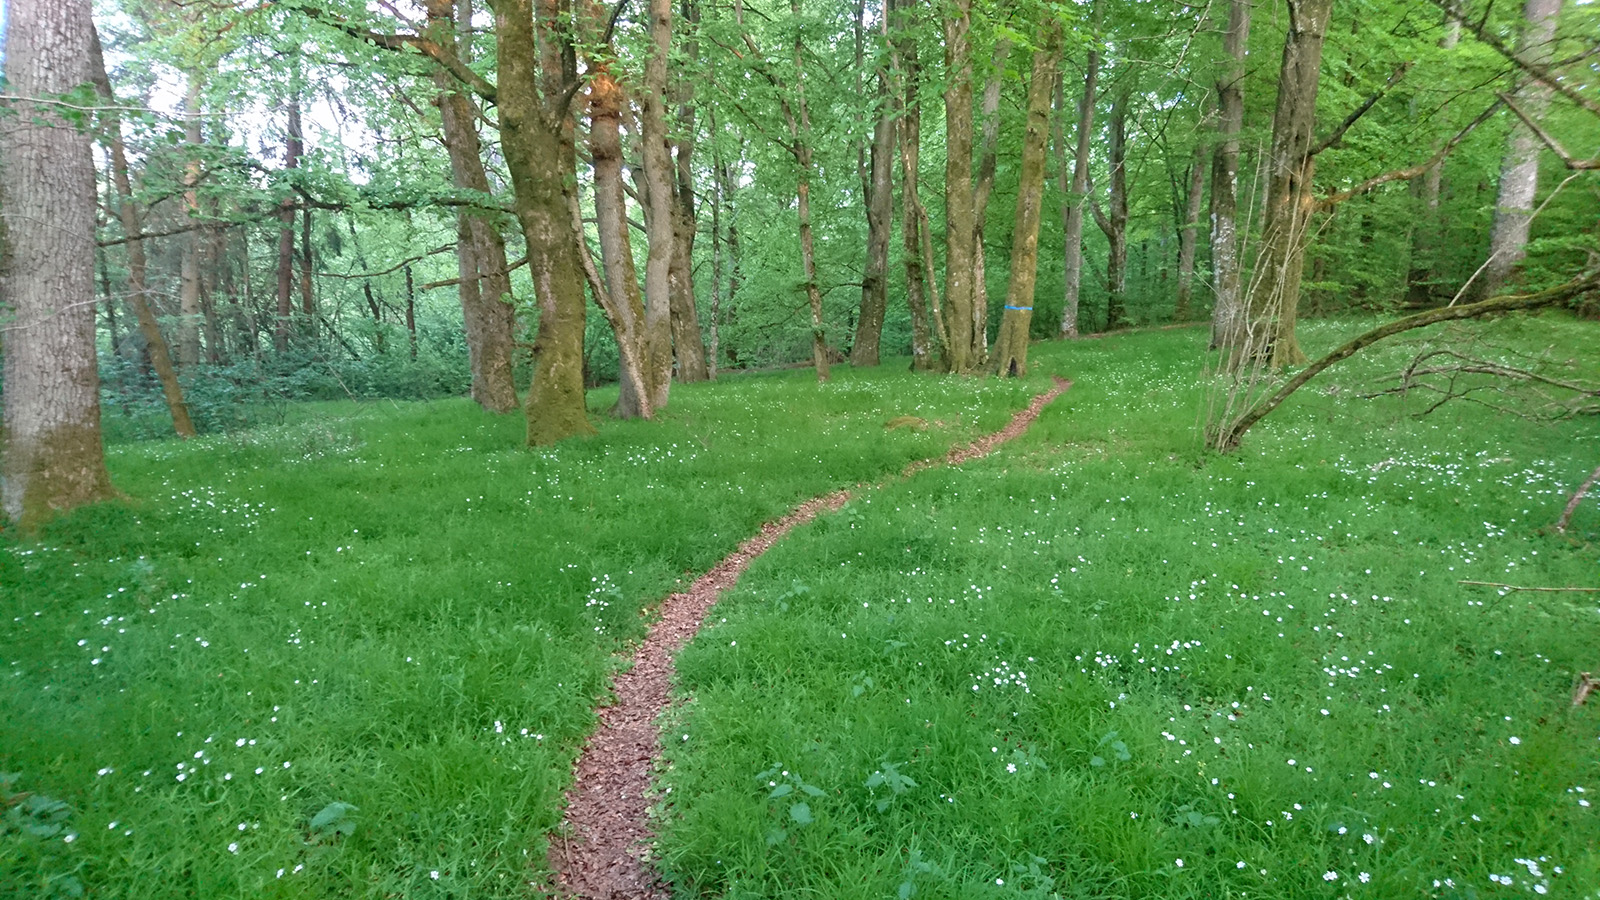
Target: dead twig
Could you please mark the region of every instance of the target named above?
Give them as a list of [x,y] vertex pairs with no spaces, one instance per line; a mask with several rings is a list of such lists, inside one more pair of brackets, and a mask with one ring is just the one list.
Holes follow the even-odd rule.
[[1584,704],[1589,695],[1596,687],[1600,687],[1600,679],[1595,678],[1590,672],[1582,672],[1579,676],[1577,685],[1575,686],[1572,698],[1572,706],[1576,707]]
[[1600,468],[1596,468],[1573,494],[1566,506],[1555,527],[1557,533],[1564,533],[1570,523],[1571,518],[1579,505],[1600,477]]
[[1600,593],[1600,587],[1555,587],[1521,586],[1501,583],[1467,580],[1459,580],[1458,584],[1468,585],[1489,586],[1501,588],[1515,592],[1571,592]]

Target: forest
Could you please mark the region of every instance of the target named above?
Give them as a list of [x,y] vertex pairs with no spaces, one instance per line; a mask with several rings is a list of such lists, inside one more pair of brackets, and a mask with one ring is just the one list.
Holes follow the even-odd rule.
[[0,617],[0,897],[1497,897],[1600,897],[1600,713],[1600,185],[1600,5],[1588,0],[492,0],[0,0]]

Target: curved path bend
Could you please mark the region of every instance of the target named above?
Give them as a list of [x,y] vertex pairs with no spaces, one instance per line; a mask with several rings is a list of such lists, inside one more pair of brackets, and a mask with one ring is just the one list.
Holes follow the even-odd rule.
[[[559,893],[580,900],[668,900],[671,891],[660,882],[650,860],[649,790],[660,753],[658,716],[670,705],[675,653],[695,635],[714,603],[733,586],[749,564],[796,527],[843,506],[856,492],[839,490],[809,499],[781,518],[765,523],[759,531],[692,583],[686,591],[669,595],[659,607],[659,616],[633,654],[631,667],[613,678],[614,703],[598,710],[599,725],[576,762],[561,833],[550,837],[550,860]],[[1055,376],[1051,389],[1039,394],[1003,428],[938,457],[908,464],[900,478],[940,465],[954,465],[982,457],[1025,432],[1045,406],[1070,387],[1072,382]]]

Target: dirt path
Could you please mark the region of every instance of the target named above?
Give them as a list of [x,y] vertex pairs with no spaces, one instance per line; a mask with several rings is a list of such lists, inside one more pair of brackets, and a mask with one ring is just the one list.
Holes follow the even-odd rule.
[[[659,881],[649,859],[651,837],[647,795],[660,750],[658,718],[670,703],[675,653],[694,636],[713,604],[735,584],[748,565],[794,528],[844,505],[855,492],[840,490],[807,500],[781,519],[769,522],[683,592],[669,595],[660,607],[659,616],[634,654],[631,667],[613,680],[615,703],[598,710],[599,726],[577,760],[564,818],[563,837],[551,836],[550,861],[560,893],[583,900],[666,900],[671,894]],[[1051,388],[1037,396],[1002,429],[937,458],[913,462],[900,473],[903,478],[934,466],[956,464],[987,455],[999,445],[1022,434],[1052,400],[1070,387],[1072,382],[1056,377]]]

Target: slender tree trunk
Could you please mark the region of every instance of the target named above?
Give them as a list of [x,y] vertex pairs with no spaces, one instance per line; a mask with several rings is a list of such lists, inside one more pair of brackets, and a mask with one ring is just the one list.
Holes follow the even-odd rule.
[[[1538,184],[1539,158],[1544,149],[1542,141],[1519,119],[1513,119],[1500,172],[1498,200],[1491,230],[1488,262],[1472,293],[1473,299],[1485,299],[1496,294],[1525,256]],[[1526,0],[1524,8],[1525,27],[1517,45],[1517,55],[1539,64],[1548,64],[1553,55],[1555,30],[1563,4],[1562,0]],[[1552,91],[1547,84],[1521,75],[1515,91],[1518,106],[1536,121],[1546,115]]]
[[[1064,227],[1064,295],[1059,337],[1074,338],[1079,334],[1079,309],[1083,264],[1083,237],[1084,207],[1087,201],[1091,144],[1096,100],[1096,85],[1100,60],[1100,51],[1092,47],[1087,54],[1083,94],[1079,102],[1074,161],[1070,185],[1063,185],[1066,198],[1062,211]],[[1066,170],[1063,159],[1061,177],[1065,182]]]
[[418,340],[415,313],[415,289],[413,269],[409,265],[404,268],[404,275],[406,294],[405,323],[408,334],[409,356],[412,360],[416,360],[418,353]]
[[993,371],[1003,376],[1023,376],[1026,370],[1038,254],[1038,235],[1041,222],[1046,159],[1050,127],[1052,90],[1057,80],[1061,50],[1061,27],[1054,23],[1046,34],[1042,47],[1034,53],[1028,92],[1026,130],[1024,136],[1012,244],[1009,286],[993,356]]
[[[673,255],[670,268],[671,324],[678,379],[685,383],[709,380],[705,346],[698,315],[693,272],[693,249],[698,227],[693,177],[692,156],[695,146],[695,114],[692,79],[681,75],[675,80],[678,108],[677,137],[672,142],[675,170]],[[698,44],[694,31],[699,21],[699,6],[695,0],[683,0],[682,16],[689,38],[680,41],[685,56],[692,62],[698,57]]]
[[1267,175],[1267,191],[1255,283],[1248,297],[1245,332],[1241,345],[1232,353],[1234,370],[1251,360],[1267,361],[1273,368],[1302,364],[1307,360],[1297,341],[1295,331],[1303,270],[1315,197],[1312,181],[1314,170],[1314,122],[1321,56],[1331,14],[1332,0],[1288,0],[1289,24],[1284,46]]
[[943,22],[947,86],[944,93],[946,109],[946,250],[944,335],[945,339],[945,370],[954,373],[970,373],[981,361],[974,332],[976,295],[974,284],[976,261],[973,241],[976,233],[974,188],[972,174],[973,132],[973,95],[970,39],[971,19],[971,0],[953,0]]
[[797,24],[793,53],[797,116],[792,112],[787,115],[798,167],[797,210],[805,290],[811,314],[813,359],[817,380],[824,383],[830,379],[828,355],[823,320],[822,298],[817,279],[810,205],[810,189],[814,166],[809,113],[804,90],[803,41],[798,25],[801,14],[801,0],[791,0],[791,12]]
[[[200,358],[200,231],[191,230],[180,236],[180,315],[178,329],[178,364],[186,368],[197,365]],[[185,121],[185,140],[190,158],[186,160],[182,178],[184,187],[183,202],[186,215],[192,220],[199,216],[198,185],[201,173],[200,147],[202,140],[200,113],[200,79],[197,73],[189,71],[183,109]]]
[[[851,363],[855,366],[877,366],[880,360],[881,334],[887,307],[887,279],[890,243],[892,235],[893,189],[893,162],[896,134],[888,72],[880,65],[875,74],[878,105],[864,186],[867,221],[867,245],[862,287],[862,296],[855,337],[852,346]],[[880,18],[880,40],[886,39],[891,2],[885,1],[883,14]],[[865,2],[858,5],[858,10],[864,13]]]
[[29,530],[56,513],[116,495],[104,463],[96,354],[94,277],[96,184],[89,132],[59,118],[58,109],[19,98],[57,97],[91,81],[92,20],[89,0],[35,0],[6,6],[4,92],[9,115],[0,116],[0,207],[6,215],[0,222],[0,302],[6,320],[0,332],[5,402],[0,444],[0,505],[11,521]]
[[1211,241],[1215,291],[1211,336],[1212,349],[1226,348],[1231,352],[1242,338],[1243,316],[1241,238],[1237,224],[1237,195],[1240,145],[1243,117],[1243,83],[1252,0],[1230,0],[1228,29],[1224,38],[1224,50],[1232,62],[1218,79],[1218,140],[1212,165]]
[[982,136],[979,153],[978,172],[974,190],[973,279],[973,323],[975,355],[974,368],[982,367],[987,361],[988,346],[987,333],[989,303],[986,272],[985,237],[988,204],[994,187],[999,133],[999,109],[1000,87],[1010,49],[1010,42],[1002,38],[994,52],[994,65],[982,96],[980,110]]
[[[720,343],[720,324],[722,300],[723,265],[722,212],[724,201],[724,164],[717,143],[713,142],[713,197],[711,207],[711,295],[709,329],[710,340],[707,357],[708,379],[715,381],[718,375]],[[710,122],[711,133],[717,134],[714,115]]]
[[178,436],[185,439],[196,434],[167,344],[148,300],[147,265],[139,210],[134,200],[127,156],[113,90],[105,70],[98,33],[91,33],[91,74],[99,96],[111,108],[107,114],[106,125],[114,181],[117,190],[119,219],[127,239],[128,299],[145,342]]
[[[275,348],[280,354],[288,350],[293,321],[294,241],[295,202],[291,193],[280,202],[277,265],[276,319],[274,335]],[[298,94],[291,97],[288,107],[288,121],[285,148],[284,170],[297,169],[304,150]]]
[[1131,100],[1131,91],[1126,88],[1113,99],[1108,122],[1110,181],[1107,213],[1102,214],[1098,206],[1091,204],[1097,223],[1108,239],[1107,280],[1107,307],[1106,330],[1115,330],[1126,325],[1127,234],[1128,212],[1126,181],[1126,129],[1127,107]]
[[902,176],[902,239],[907,299],[912,331],[912,370],[929,372],[934,368],[933,337],[925,286],[931,279],[931,269],[926,267],[921,251],[927,237],[922,230],[923,213],[919,197],[920,123],[920,69],[914,25],[917,6],[916,0],[896,0],[894,13],[896,34],[891,46],[892,58],[898,83],[893,90],[899,122],[899,142]]
[[[626,98],[623,87],[612,77],[609,58],[590,58],[588,96],[590,122],[589,143],[594,169],[596,214],[606,286],[602,304],[619,348],[619,398],[613,413],[619,418],[652,418],[655,413],[649,373],[649,348],[645,335],[645,313],[638,282],[626,213],[626,197],[622,178],[623,158],[620,129]],[[591,29],[610,9],[604,4],[590,2]]]
[[[457,210],[459,292],[472,381],[471,396],[483,409],[500,414],[516,410],[517,400],[513,376],[513,353],[516,325],[504,243],[498,215],[488,210],[462,207]],[[476,124],[476,110],[472,100],[462,92],[454,79],[440,68],[433,73],[444,138],[454,187],[487,194],[490,190]],[[464,57],[469,45],[456,34],[454,21],[457,14],[468,15],[449,0],[427,0],[428,32],[431,39],[445,46],[455,46]]]
[[1206,153],[1204,141],[1198,134],[1189,171],[1189,180],[1186,209],[1179,233],[1179,251],[1177,295],[1174,312],[1174,321],[1186,323],[1192,316],[1192,294],[1198,232],[1204,195]]
[[[1444,160],[1441,159],[1427,170],[1420,180],[1417,213],[1418,221],[1413,232],[1412,251],[1407,280],[1407,305],[1422,306],[1431,304],[1435,285],[1438,279],[1438,258],[1443,245],[1444,226],[1439,213],[1443,182]],[[1444,34],[1438,45],[1444,50],[1454,50],[1460,40],[1461,21],[1447,16]]]
[[314,297],[312,233],[312,210],[308,208],[302,210],[301,221],[301,248],[298,257],[300,272],[301,313],[304,318],[304,327],[307,337],[314,341],[317,333],[317,317],[318,311]]
[[[727,160],[722,160],[718,167],[719,192],[728,216],[725,232],[726,252],[728,263],[727,294],[713,334],[717,341],[720,328],[736,320],[734,304],[738,297],[742,281],[742,262],[738,222],[739,218],[739,207],[736,197],[736,188]],[[739,361],[731,348],[725,358],[730,367],[739,365]],[[742,138],[736,146],[735,158],[742,158],[743,145]],[[718,367],[724,361],[724,357],[718,356]]]
[[644,283],[645,325],[653,409],[665,409],[668,400],[672,368],[671,335],[671,268],[675,241],[673,169],[666,119],[667,60],[671,46],[672,0],[648,0],[651,47],[645,63],[641,119],[645,217],[649,244]]

